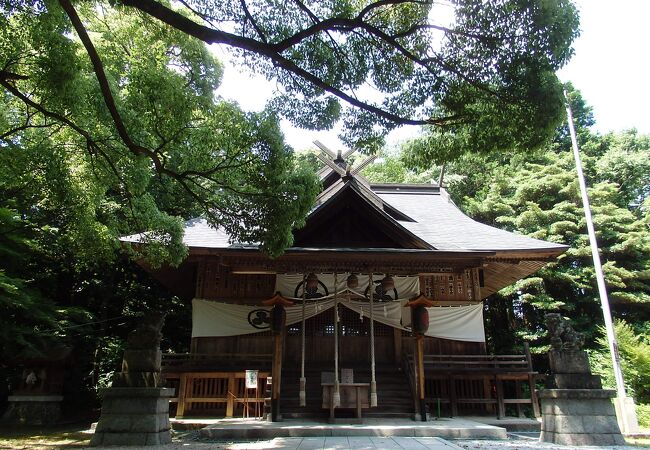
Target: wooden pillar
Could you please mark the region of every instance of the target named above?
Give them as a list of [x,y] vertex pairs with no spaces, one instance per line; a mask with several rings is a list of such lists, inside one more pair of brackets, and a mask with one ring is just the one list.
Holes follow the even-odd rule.
[[434,305],[434,302],[427,298],[422,293],[418,296],[410,300],[406,305],[412,308],[412,329],[415,336],[415,354],[417,381],[417,387],[421,420],[427,421],[425,394],[424,354],[424,335],[427,331],[429,326],[429,317],[426,308]]
[[228,392],[226,406],[226,417],[231,418],[234,416],[235,402],[237,394],[236,387],[236,381],[234,373],[229,373],[228,378]]
[[504,397],[503,382],[501,378],[497,375],[494,380],[495,384],[497,400],[497,419],[501,419],[505,418],[505,408]]
[[275,422],[280,420],[280,398],[281,376],[283,353],[283,333],[274,334],[274,347],[272,371],[272,377],[273,381],[272,386],[271,409],[271,420]]
[[426,422],[427,418],[426,410],[425,391],[424,362],[424,336],[420,334],[416,334],[416,357],[417,365],[416,363],[418,378],[417,376],[418,386],[418,395],[420,410],[421,420]]
[[185,401],[187,386],[187,375],[181,372],[179,382],[178,400],[176,414],[176,418],[179,419],[183,418],[185,411]]
[[530,392],[531,400],[531,404],[533,411],[534,417],[538,418],[542,416],[541,415],[539,403],[536,390],[535,376],[533,372],[532,359],[528,342],[524,342],[524,350],[527,362],[528,368],[528,381]]
[[[488,399],[492,399],[492,386],[491,381],[489,377],[482,377],[483,385],[483,398]],[[495,414],[495,406],[490,403],[485,403],[485,409],[486,413]]]
[[280,410],[281,374],[283,357],[284,335],[286,320],[286,313],[283,307],[293,305],[293,302],[282,297],[280,293],[276,293],[272,298],[263,302],[264,306],[272,306],[271,315],[271,329],[274,336],[274,346],[272,367],[271,412],[271,421],[281,421]]

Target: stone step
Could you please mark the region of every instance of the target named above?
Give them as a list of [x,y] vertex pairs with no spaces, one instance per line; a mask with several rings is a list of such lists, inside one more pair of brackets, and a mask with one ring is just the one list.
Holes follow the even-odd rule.
[[487,425],[458,418],[424,422],[413,421],[412,417],[402,418],[368,418],[361,424],[329,424],[320,418],[316,419],[303,418],[293,419],[283,415],[283,422],[271,422],[257,421],[253,427],[250,420],[229,421],[212,424],[200,430],[200,437],[207,439],[266,439],[278,437],[337,436],[415,436],[419,437],[430,436],[471,439],[506,439],[507,435],[504,428]]

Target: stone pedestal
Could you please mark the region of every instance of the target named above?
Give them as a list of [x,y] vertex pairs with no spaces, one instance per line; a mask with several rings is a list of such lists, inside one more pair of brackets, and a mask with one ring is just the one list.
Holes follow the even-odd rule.
[[169,399],[174,395],[174,389],[155,387],[113,387],[102,391],[103,398],[101,415],[91,442],[92,446],[127,445],[163,445],[171,442],[169,415]]
[[63,395],[20,394],[8,396],[9,405],[2,419],[3,423],[26,425],[51,425],[57,423],[61,416],[61,403],[63,399]]
[[542,414],[541,441],[563,445],[586,446],[625,445],[625,441],[618,426],[615,410],[611,399],[616,395],[615,390],[593,389],[548,389],[539,391],[538,395],[541,400],[542,408]]
[[556,350],[549,352],[550,367],[553,374],[548,380],[550,389],[543,390],[538,393],[542,407],[542,426],[540,440],[557,444],[578,446],[625,445],[624,439],[620,431],[614,406],[612,400],[616,394],[614,390],[604,390],[599,376],[591,374],[589,364],[588,355],[582,350],[570,349],[568,350]]

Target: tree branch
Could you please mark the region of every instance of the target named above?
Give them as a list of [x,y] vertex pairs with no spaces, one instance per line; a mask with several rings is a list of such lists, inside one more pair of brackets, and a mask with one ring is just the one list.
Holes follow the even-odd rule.
[[60,114],[48,110],[43,107],[24,94],[9,82],[6,79],[0,78],[0,84],[4,87],[13,95],[19,99],[24,103],[32,107],[44,115],[44,116],[52,118],[60,122],[65,124],[88,140],[93,140],[89,133],[66,117]]
[[[453,119],[452,117],[443,117],[424,119],[414,119],[398,115],[371,104],[358,100],[340,89],[325,82],[317,76],[299,66],[279,53],[277,44],[268,44],[249,38],[239,36],[219,30],[214,29],[198,24],[177,12],[152,0],[124,0],[123,4],[140,10],[185,33],[210,44],[217,43],[224,44],[244,50],[266,57],[280,67],[308,81],[317,87],[345,101],[351,105],[374,114],[382,118],[401,125],[441,125]],[[314,34],[315,30],[335,29],[350,26],[350,19],[327,19],[308,29]]]
[[29,77],[15,73],[4,70],[0,70],[0,79],[5,80],[25,80],[29,79]]
[[128,148],[136,154],[149,156],[157,167],[161,166],[161,163],[156,155],[149,150],[136,144],[131,138],[122,119],[115,103],[111,89],[103,67],[103,64],[82,22],[70,0],[59,0],[59,3],[68,16],[76,32],[85,48],[93,66],[93,69],[99,84],[101,92],[118,134]]
[[244,13],[246,17],[253,27],[262,41],[265,43],[269,42],[268,41],[264,33],[260,27],[258,25],[253,17],[250,13],[249,11],[245,0],[240,0],[240,3],[243,9]]

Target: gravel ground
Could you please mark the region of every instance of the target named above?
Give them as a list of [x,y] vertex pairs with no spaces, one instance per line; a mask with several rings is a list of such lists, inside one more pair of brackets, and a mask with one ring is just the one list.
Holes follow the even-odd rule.
[[450,441],[462,448],[469,450],[531,450],[535,449],[556,450],[563,450],[583,448],[605,450],[638,450],[644,447],[634,446],[616,446],[588,447],[566,446],[539,442],[539,433],[508,433],[509,439],[505,441],[485,440],[458,440]]

